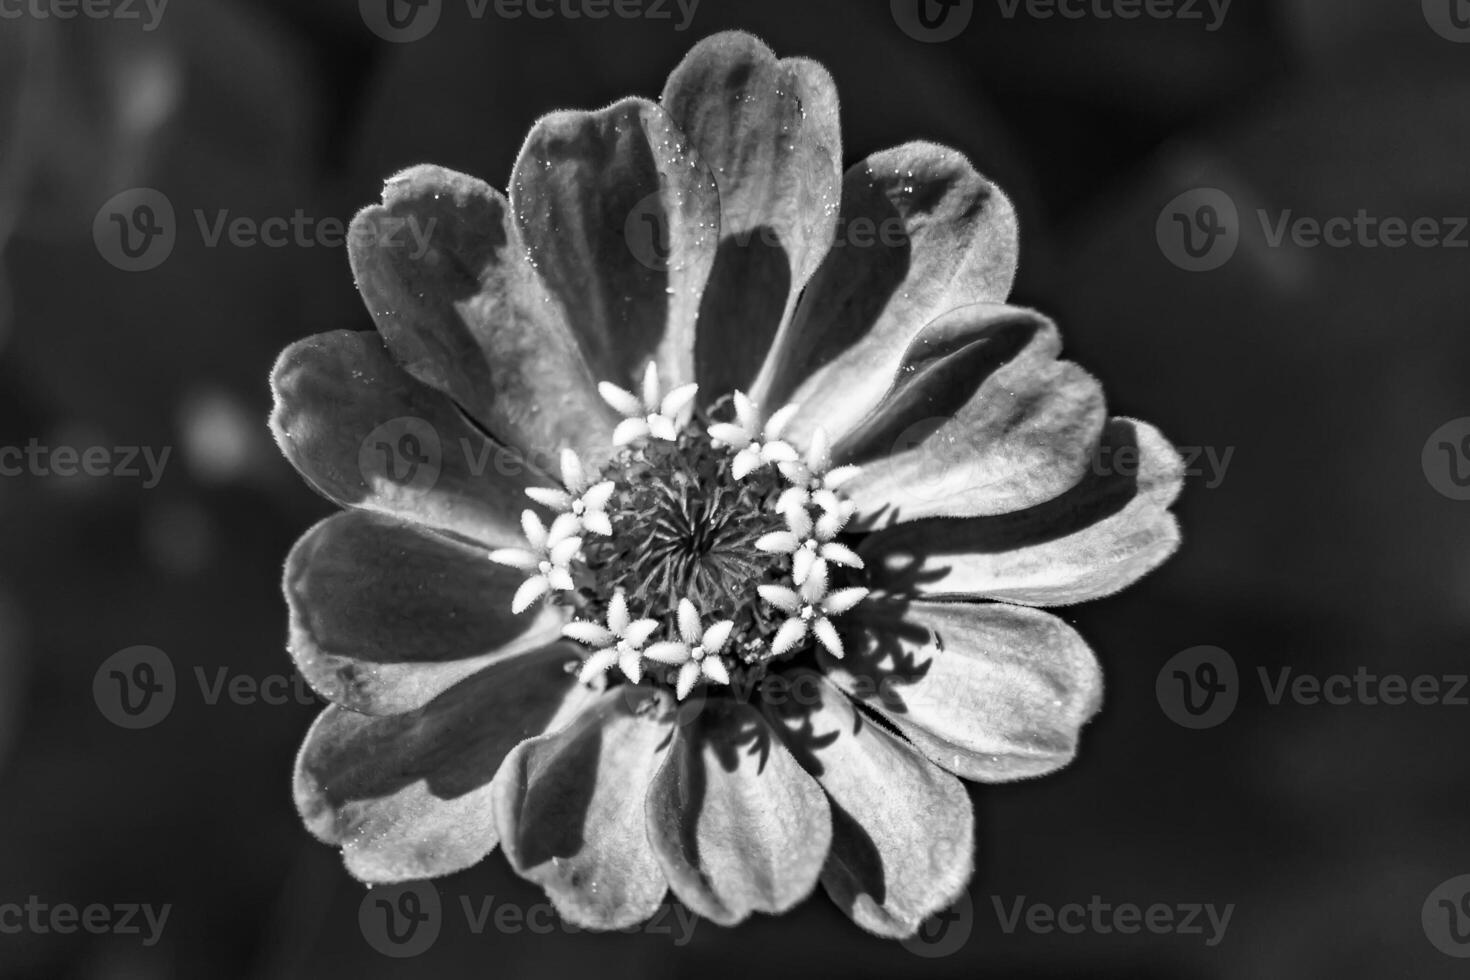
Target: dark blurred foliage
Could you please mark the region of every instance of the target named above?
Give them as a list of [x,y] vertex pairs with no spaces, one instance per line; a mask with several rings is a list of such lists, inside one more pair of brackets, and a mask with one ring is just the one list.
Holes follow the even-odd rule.
[[[1429,432],[1470,410],[1470,284],[1463,250],[1265,248],[1257,230],[1222,270],[1187,274],[1164,260],[1153,232],[1161,207],[1189,187],[1222,187],[1246,213],[1470,215],[1470,49],[1432,33],[1415,1],[1234,3],[1220,31],[1183,21],[1009,20],[979,1],[970,27],[949,43],[920,44],[896,28],[886,1],[702,2],[689,32],[645,20],[470,20],[455,2],[428,39],[398,46],[376,40],[350,0],[177,1],[154,32],[111,21],[0,19],[0,443],[173,447],[163,482],[88,477],[0,479],[0,901],[173,903],[172,919],[156,947],[125,936],[0,935],[0,976],[134,977],[497,976],[1371,977],[1460,975],[1423,935],[1419,907],[1438,882],[1470,870],[1467,708],[1268,705],[1255,671],[1464,673],[1470,621],[1470,506],[1435,493],[1418,461]],[[1115,411],[1151,420],[1180,445],[1236,450],[1223,481],[1192,480],[1180,505],[1186,547],[1165,569],[1119,597],[1065,613],[1097,647],[1110,693],[1072,768],[1038,783],[975,790],[980,839],[973,936],[952,956],[926,959],[861,934],[820,893],[795,913],[726,932],[703,922],[682,949],[663,936],[472,935],[455,913],[431,952],[395,962],[364,943],[356,918],[362,891],[297,822],[287,774],[315,705],[205,704],[192,674],[289,675],[278,569],[294,537],[327,511],[269,445],[267,372],[280,346],[314,331],[369,328],[340,248],[205,248],[192,212],[349,218],[396,168],[433,161],[503,184],[525,131],[543,111],[656,92],[693,39],[729,26],[756,31],[778,50],[823,61],[840,86],[847,160],[919,137],[955,145],[1012,195],[1022,220],[1023,255],[1016,299],[1057,316],[1074,356],[1104,381]],[[991,899],[1061,902],[1235,903],[1226,940],[1210,949],[1198,935],[1005,935]],[[1229,649],[1247,680],[1238,711],[1221,727],[1193,732],[1171,724],[1154,698],[1155,675],[1172,654],[1202,643]],[[104,200],[137,185],[161,189],[179,211],[180,239],[166,263],[145,275],[114,270],[93,247],[91,221]],[[183,682],[173,714],[150,730],[123,731],[92,700],[93,673],[112,652],[141,643],[167,650]],[[541,897],[495,858],[438,884],[447,906],[464,896],[530,905]]]

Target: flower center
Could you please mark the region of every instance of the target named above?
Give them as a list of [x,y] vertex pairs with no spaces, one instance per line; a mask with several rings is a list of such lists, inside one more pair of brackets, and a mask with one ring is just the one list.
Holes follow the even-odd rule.
[[592,648],[579,672],[588,683],[616,668],[628,680],[666,683],[683,699],[696,684],[731,685],[733,673],[762,673],[773,658],[793,656],[817,643],[839,658],[844,648],[833,620],[868,595],[864,587],[832,588],[844,568],[862,568],[862,559],[837,538],[851,513],[837,489],[854,468],[831,469],[825,439],[818,434],[803,456],[779,434],[796,409],[789,405],[762,423],[756,406],[738,390],[729,399],[735,419],[707,424],[689,419],[696,387],[688,384],[661,396],[655,367],[649,365],[639,396],[607,383],[598,386],[603,398],[625,417],[614,432],[615,456],[594,479],[569,450],[561,458],[565,489],[531,488],[527,495],[558,514],[549,528],[533,510],[521,519],[530,549],[497,549],[489,558],[529,574],[511,603],[518,614],[544,598],[571,607],[578,617],[564,627],[563,634]]
[[652,441],[638,448],[622,450],[602,475],[616,484],[609,506],[613,534],[584,540],[582,552],[589,572],[599,583],[601,614],[610,595],[621,590],[641,616],[671,623],[680,599],[689,599],[707,621],[733,620],[736,625],[731,650],[750,649],[768,633],[770,617],[759,601],[757,586],[778,581],[784,566],[780,557],[756,549],[758,539],[785,526],[771,505],[784,487],[774,472],[755,473],[738,482],[732,475],[729,454],[714,447],[706,434],[686,428],[674,442]]

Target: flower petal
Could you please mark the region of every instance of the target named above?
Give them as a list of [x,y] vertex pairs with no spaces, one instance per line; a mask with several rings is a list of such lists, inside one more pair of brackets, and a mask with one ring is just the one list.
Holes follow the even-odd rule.
[[555,587],[548,576],[538,575],[525,580],[513,595],[510,607],[511,611],[518,615],[527,611],[540,599],[546,596]]
[[642,400],[630,392],[609,382],[604,381],[598,383],[598,390],[600,395],[607,404],[623,415],[630,418],[643,416],[645,412]]
[[588,621],[575,620],[565,624],[562,628],[563,635],[593,648],[600,649],[616,644],[616,638],[611,630],[600,624]]
[[778,59],[760,40],[741,32],[724,32],[708,38],[693,47],[667,80],[661,101],[715,176],[721,204],[721,241],[700,311],[697,353],[698,379],[708,392],[724,392],[753,380],[780,325],[788,318],[802,289],[833,244],[841,180],[841,144],[836,88],[823,67],[805,59]]
[[821,658],[836,685],[880,712],[925,755],[944,768],[967,779],[996,782],[1039,776],[1065,766],[1075,755],[1081,728],[1101,705],[1102,681],[1098,664],[1084,641],[1072,628],[1047,612],[1005,604],[868,602],[852,612],[848,655],[841,661]]
[[796,647],[806,636],[808,632],[808,624],[806,620],[799,618],[792,618],[785,621],[779,629],[771,645],[772,653],[777,656],[783,655]]
[[564,729],[524,741],[510,752],[493,783],[491,797],[502,849],[513,870],[543,887],[559,914],[573,924],[590,929],[620,929],[653,916],[668,888],[645,831],[644,798],[670,732],[670,725],[646,711],[635,711],[623,691],[609,691]]
[[781,586],[763,584],[757,586],[758,593],[766,602],[783,611],[794,614],[801,607],[801,598],[794,590]]
[[1097,452],[1093,469],[1076,487],[1051,501],[1018,513],[962,521],[935,519],[897,525],[868,537],[859,550],[867,562],[869,582],[901,594],[992,598],[1031,605],[1064,605],[1107,596],[1135,582],[1164,561],[1179,545],[1179,525],[1167,509],[1177,496],[1183,480],[1183,464],[1171,445],[1151,425],[1117,418],[1108,424]]
[[681,701],[685,699],[692,690],[695,683],[699,678],[702,671],[700,663],[692,660],[683,663],[677,675],[676,688],[676,698]]
[[843,490],[857,509],[856,525],[869,528],[930,516],[973,517],[1020,511],[1058,496],[1082,480],[1107,419],[1101,385],[1074,364],[1056,359],[1062,343],[1054,324],[1032,311],[995,304],[980,304],[953,311],[928,324],[913,342],[885,399],[838,447],[834,456],[864,464]]
[[730,677],[727,669],[722,659],[717,656],[707,656],[698,663],[701,672],[710,682],[726,685],[730,684]]
[[622,633],[623,637],[635,647],[641,647],[657,630],[660,624],[655,619],[641,619],[630,623]]
[[843,185],[840,228],[868,230],[864,245],[833,249],[810,283],[789,327],[775,343],[752,395],[759,401],[800,403],[801,409],[786,435],[791,442],[806,446],[815,427],[823,427],[836,443],[880,401],[914,335],[928,322],[951,309],[979,302],[1000,302],[1006,298],[1016,269],[1017,227],[1011,203],[955,150],[918,141],[877,153],[848,170]]
[[734,626],[733,620],[722,620],[711,625],[704,633],[701,645],[706,652],[712,654],[720,652],[728,642],[729,638]]
[[[582,460],[605,460],[614,417],[595,394],[594,382],[607,375],[594,371],[579,340],[577,320],[551,302],[510,222],[508,201],[483,181],[439,167],[417,166],[394,176],[385,185],[382,205],[366,208],[354,218],[348,238],[349,256],[363,299],[398,362],[414,377],[454,399],[501,441],[528,454],[543,470],[557,470],[561,448],[570,446]],[[557,411],[540,410],[553,403]]]
[[566,614],[549,608],[527,616],[511,615],[510,598],[524,576],[519,572],[491,562],[477,549],[434,533],[362,511],[334,514],[307,531],[293,548],[284,565],[283,588],[290,610],[289,649],[307,682],[326,699],[364,714],[392,714],[417,708],[463,678],[492,663],[554,641]]
[[494,848],[498,840],[490,809],[490,785],[506,754],[523,739],[560,726],[576,715],[591,695],[564,669],[576,652],[567,644],[554,644],[516,658],[498,662],[462,680],[416,710],[387,717],[371,717],[330,705],[315,721],[298,755],[294,780],[294,799],[307,828],[319,839],[341,847],[348,870],[363,881],[384,883],[443,875],[470,866]]
[[591,654],[581,666],[578,672],[578,679],[585,685],[608,670],[619,661],[620,654],[616,647],[608,647]]
[[642,417],[625,419],[616,426],[612,438],[613,445],[621,447],[628,445],[646,437],[651,433],[651,425]]
[[844,646],[835,626],[829,618],[824,616],[818,618],[813,622],[812,629],[817,639],[828,652],[834,657],[840,659],[844,656]]
[[636,684],[641,680],[643,671],[642,664],[642,654],[639,649],[629,648],[620,652],[618,659],[618,666],[627,679]]
[[647,797],[647,836],[675,895],[692,910],[724,926],[735,925],[755,911],[778,915],[808,896],[815,884],[831,843],[832,823],[826,797],[753,708],[724,699],[711,699],[696,719],[676,729],[672,746],[649,786]]
[[522,545],[518,521],[527,485],[550,482],[527,467],[522,454],[489,441],[467,421],[450,399],[410,377],[394,363],[380,337],[372,332],[337,331],[308,337],[284,349],[270,378],[276,402],[269,423],[284,455],[314,488],[335,502],[455,532],[490,545]]
[[801,544],[796,535],[788,531],[775,531],[761,536],[755,543],[756,550],[771,553],[791,554],[800,550]]
[[679,601],[677,608],[677,620],[681,635],[686,644],[693,646],[699,643],[703,633],[703,628],[698,611],[690,600],[684,598]]
[[573,498],[565,490],[549,487],[532,487],[526,489],[525,493],[530,499],[553,511],[566,511],[572,506]]
[[607,623],[612,632],[620,637],[624,635],[630,623],[630,616],[625,593],[617,591],[609,601],[607,613]]
[[662,641],[650,645],[644,652],[644,656],[651,660],[668,665],[678,665],[689,661],[691,654],[689,646],[684,643],[676,641]]
[[650,101],[630,97],[597,112],[561,111],[542,117],[533,128],[514,167],[510,194],[517,226],[542,280],[577,330],[590,363],[602,371],[600,378],[628,384],[652,358],[667,386],[694,382],[694,324],[718,243],[719,200],[714,179],[666,112]]
[[820,675],[803,671],[784,678],[801,697],[788,698],[772,722],[798,760],[816,778],[832,802],[833,846],[821,880],[830,897],[861,927],[884,937],[903,938],[914,934],[924,920],[952,904],[963,891],[973,872],[974,820],[970,800],[961,782],[856,710],[845,695]]
[[731,447],[737,450],[742,449],[752,441],[750,436],[742,427],[729,423],[714,423],[709,425],[707,430],[709,437],[718,444]]

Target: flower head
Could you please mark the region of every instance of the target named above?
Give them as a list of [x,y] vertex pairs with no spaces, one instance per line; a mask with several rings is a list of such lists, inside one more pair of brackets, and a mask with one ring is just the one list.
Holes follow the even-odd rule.
[[605,627],[594,622],[572,621],[562,628],[563,635],[591,647],[593,652],[583,664],[578,675],[584,683],[605,672],[615,664],[630,681],[637,683],[642,676],[643,647],[658,628],[658,622],[650,619],[631,620],[624,593],[618,591],[609,602]]
[[732,395],[737,420],[732,423],[715,423],[709,427],[709,435],[715,447],[726,446],[735,453],[731,471],[736,479],[743,479],[752,471],[765,464],[796,462],[799,457],[797,451],[788,443],[780,439],[781,433],[799,407],[789,405],[774,413],[764,424],[760,424],[757,408],[744,393],[737,390]]
[[661,397],[657,366],[652,361],[646,367],[639,397],[607,381],[599,383],[598,390],[603,399],[625,417],[614,430],[613,441],[616,446],[625,446],[651,436],[658,439],[672,441],[677,438],[682,416],[695,397],[699,385],[693,383],[679,386]]
[[524,510],[521,517],[522,527],[528,547],[497,548],[489,553],[489,560],[509,567],[532,573],[512,597],[511,610],[517,613],[525,611],[532,603],[553,591],[568,591],[575,587],[569,566],[581,548],[582,539],[576,535],[581,523],[570,514],[559,515],[548,530],[534,511]]
[[[277,362],[273,426],[282,450],[313,485],[346,509],[306,532],[286,562],[291,652],[304,676],[331,704],[305,738],[294,789],[302,819],[364,881],[395,881],[453,873],[500,849],[514,870],[543,887],[567,921],[613,930],[650,918],[668,894],[722,925],[791,909],[819,884],[858,925],[882,936],[906,936],[961,894],[973,871],[973,811],[960,779],[996,782],[1040,776],[1068,764],[1101,697],[1100,669],[1078,632],[1044,608],[1086,601],[1122,589],[1161,563],[1177,546],[1178,455],[1151,426],[1108,416],[1098,382],[1060,355],[1059,333],[1042,315],[1004,304],[1016,266],[1016,219],[1007,199],[956,151],[920,142],[877,153],[843,173],[835,85],[816,63],[777,57],[752,36],[729,32],[702,41],[673,73],[659,102],[629,98],[597,112],[556,112],[536,124],[502,194],[477,179],[430,166],[400,173],[355,221],[349,255],[377,334],[328,333],[293,344]],[[842,222],[899,223],[904,240],[834,248]],[[423,254],[391,247],[404,220],[430,231]],[[1125,451],[1139,463],[1126,474],[1089,464]],[[491,451],[516,466],[475,467]],[[527,495],[554,517],[523,510]]]

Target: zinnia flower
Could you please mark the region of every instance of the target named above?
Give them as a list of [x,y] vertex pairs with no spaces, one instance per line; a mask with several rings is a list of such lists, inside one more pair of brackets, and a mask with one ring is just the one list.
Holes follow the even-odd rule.
[[[1038,609],[1110,595],[1155,567],[1175,548],[1179,458],[1152,427],[1107,416],[1099,384],[1059,355],[1057,329],[1039,314],[1003,304],[1015,272],[1017,229],[1010,203],[956,151],[920,142],[877,153],[842,174],[836,90],[819,64],[777,57],[750,35],[729,32],[700,42],[672,74],[659,103],[631,98],[596,112],[556,112],[538,121],[513,168],[508,198],[475,178],[425,165],[398,174],[354,223],[350,260],[377,332],[319,334],[286,349],[275,370],[273,427],[283,451],[311,484],[346,509],[307,531],[286,562],[291,654],[311,685],[331,702],[308,734],[296,767],[295,800],[310,831],[342,849],[349,872],[369,883],[454,873],[500,848],[515,871],[542,886],[565,918],[586,928],[619,929],[648,919],[669,894],[718,924],[790,909],[820,884],[860,927],[901,937],[960,896],[973,871],[973,814],[961,779],[1003,783],[1064,767],[1101,699],[1100,669],[1084,640],[1060,618]],[[409,225],[428,235],[428,250],[410,250]]]

